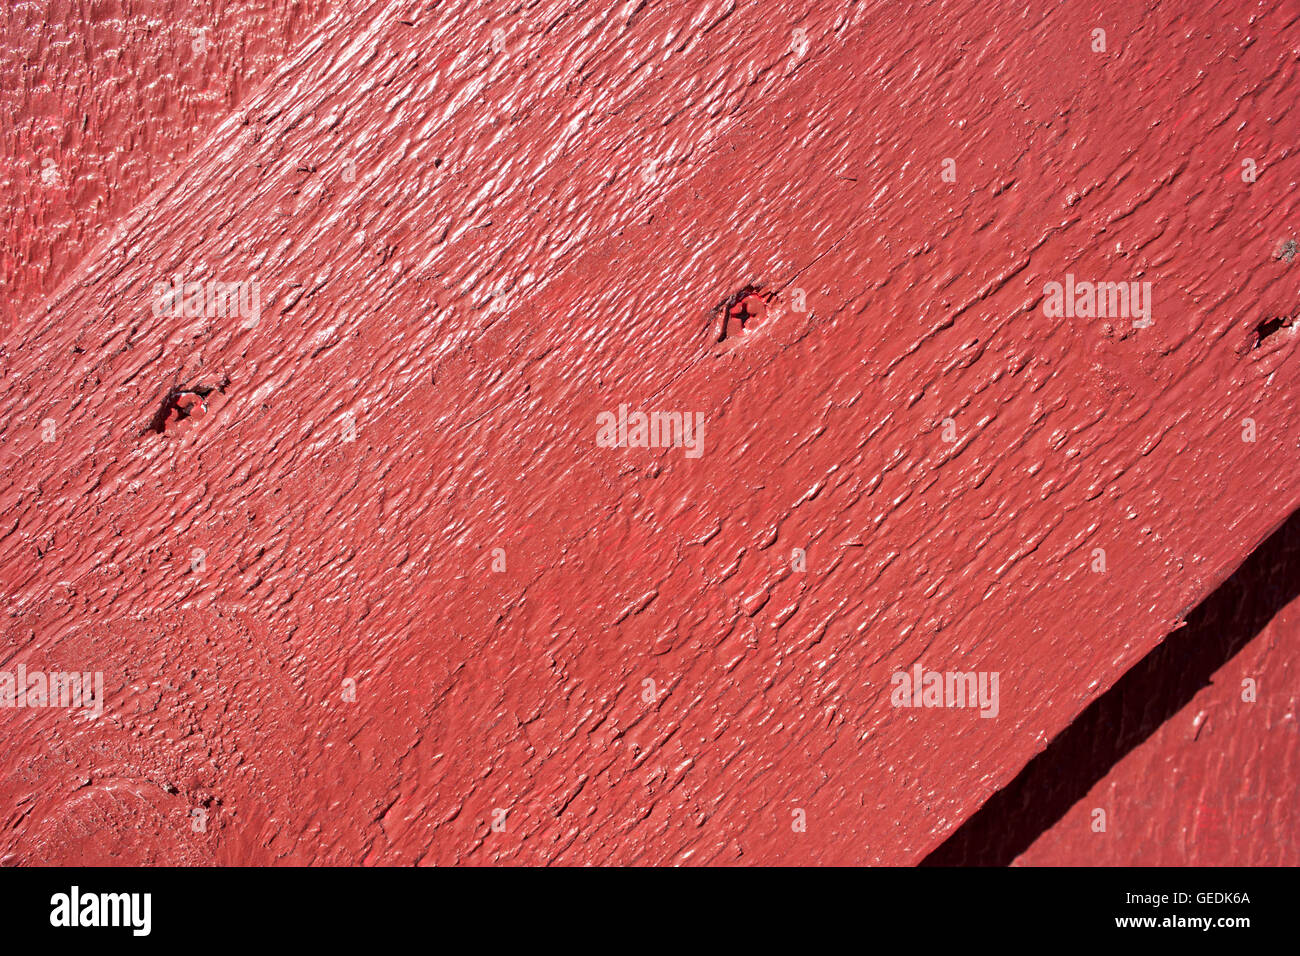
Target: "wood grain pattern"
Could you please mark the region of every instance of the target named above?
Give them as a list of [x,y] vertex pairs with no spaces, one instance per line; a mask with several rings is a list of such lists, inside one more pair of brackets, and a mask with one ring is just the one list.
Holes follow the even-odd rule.
[[[1175,626],[1299,503],[1296,332],[1286,327],[1255,348],[1259,322],[1296,309],[1296,265],[1280,251],[1297,223],[1296,12],[1230,2],[1198,14],[1115,1],[1087,13],[1044,3],[995,14],[974,4],[676,3],[600,6],[555,0],[533,4],[382,4],[344,13],[224,120],[12,336],[0,356],[0,578],[9,597],[5,658],[104,670],[109,700],[100,721],[50,710],[1,712],[11,766],[33,769],[0,777],[3,860],[397,863],[912,863],[921,859]],[[890,707],[891,675],[920,662],[933,669],[1000,673],[1000,713]],[[1044,286],[1066,278],[1152,282],[1153,324],[1045,316]],[[261,285],[258,323],[153,314],[154,285],[170,276]],[[598,447],[597,416],[619,409],[704,413],[703,450]],[[222,382],[203,415],[157,433],[147,427],[176,388]],[[748,285],[772,294],[764,315],[718,342],[719,307]],[[1100,23],[1109,52],[1090,48]]]

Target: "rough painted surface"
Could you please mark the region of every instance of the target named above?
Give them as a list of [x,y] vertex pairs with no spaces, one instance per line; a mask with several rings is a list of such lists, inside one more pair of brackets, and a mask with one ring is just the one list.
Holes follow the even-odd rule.
[[[1016,860],[1019,865],[1134,865],[1153,866],[1300,865],[1300,810],[1297,806],[1296,781],[1300,773],[1300,735],[1297,731],[1300,685],[1300,600],[1292,600],[1247,647],[1214,675],[1214,679],[1148,741],[1125,758],[1053,827]],[[1108,810],[1105,835],[1092,832],[1095,808]],[[1249,679],[1262,689],[1254,703],[1243,700]]]
[[41,303],[112,228],[115,222],[170,176],[205,134],[273,71],[278,61],[307,38],[326,5],[315,0],[229,0],[203,5],[155,0],[112,0],[92,3],[73,0],[14,1],[0,24],[0,109],[5,133],[0,151],[0,189],[5,197],[1,236],[0,330],[7,331]]
[[925,861],[931,865],[1226,865],[1243,863],[1295,866],[1300,860],[1300,813],[1294,787],[1300,755],[1297,715],[1300,693],[1296,670],[1300,600],[1300,515],[1297,511],[1229,579],[1187,616],[1187,621],[1093,704]]
[[[5,664],[104,670],[108,698],[103,718],[51,709],[5,711],[4,861],[439,863],[916,862],[1153,646],[1299,503],[1296,327],[1266,321],[1295,311],[1297,15],[1285,6],[1227,2],[1207,13],[1115,2],[1085,13],[1043,3],[996,15],[977,5],[629,4],[614,10],[549,2],[370,6],[295,52],[8,338],[0,359],[0,578],[9,596]],[[891,707],[891,675],[914,665],[1001,674],[1000,713]],[[1153,283],[1153,323],[1044,316],[1044,285],[1076,278]],[[154,284],[170,276],[261,283],[259,321],[155,314]],[[703,413],[703,450],[598,447],[597,415],[620,408]],[[202,388],[204,415],[180,413],[177,390]],[[1090,49],[1095,27],[1107,29],[1108,52]]]

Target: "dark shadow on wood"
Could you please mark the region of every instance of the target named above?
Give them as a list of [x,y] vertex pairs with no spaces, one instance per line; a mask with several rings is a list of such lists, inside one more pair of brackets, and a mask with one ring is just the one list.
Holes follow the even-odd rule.
[[1006,786],[992,797],[953,834],[922,861],[921,866],[1006,866],[1049,829],[1126,755],[1187,704],[1197,692],[1284,607],[1300,593],[1300,514],[1298,510],[1252,553],[1239,569],[1186,617],[1186,626],[1174,631],[1105,693],[1091,704]]

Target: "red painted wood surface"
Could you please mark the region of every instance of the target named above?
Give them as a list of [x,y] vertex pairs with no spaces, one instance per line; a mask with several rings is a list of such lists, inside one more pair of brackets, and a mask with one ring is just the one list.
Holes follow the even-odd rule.
[[[1300,830],[1297,826],[1296,779],[1300,772],[1300,734],[1296,733],[1300,695],[1300,600],[1292,599],[1243,650],[1214,673],[1213,680],[1147,741],[1130,753],[1053,827],[1045,832],[1016,860],[1019,865],[1068,865],[1219,866],[1242,865],[1297,866],[1300,862]],[[1094,829],[1095,809],[1107,810],[1106,830]]]
[[64,0],[12,3],[0,24],[0,113],[6,132],[0,152],[0,183],[4,197],[0,331],[7,331],[35,309],[97,244],[108,241],[114,224],[183,166],[183,159],[290,53],[308,38],[328,7],[318,0],[228,0],[203,6],[154,0],[117,0],[89,3]]
[[1295,670],[1297,613],[1300,609],[1300,511],[1275,532],[1163,642],[1094,702],[1059,736],[925,861],[932,865],[1223,865],[1242,864],[1294,865],[1300,860],[1294,782],[1300,751],[1297,717],[1300,689]]
[[[1296,12],[1278,4],[1030,6],[669,3],[594,9],[559,0],[520,11],[513,4],[377,4],[339,13],[251,91],[52,293],[31,269],[14,281],[34,300],[0,354],[0,577],[8,597],[4,656],[28,667],[102,669],[108,693],[103,717],[36,709],[5,711],[2,859],[10,862],[649,863],[917,863],[1176,626],[1299,503],[1295,326],[1269,319],[1296,314]],[[891,676],[918,663],[938,671],[997,671],[999,713],[890,706]],[[1152,323],[1044,315],[1045,284],[1067,279],[1152,283]],[[260,283],[258,322],[156,314],[154,285],[178,273],[186,280]],[[702,413],[701,449],[600,447],[597,420],[619,410]],[[24,227],[8,243],[5,263],[76,256]],[[175,410],[182,390],[205,389],[202,417]],[[744,323],[722,319],[748,293],[764,299]],[[158,115],[176,138],[202,122]],[[1260,687],[1288,693],[1281,664]]]

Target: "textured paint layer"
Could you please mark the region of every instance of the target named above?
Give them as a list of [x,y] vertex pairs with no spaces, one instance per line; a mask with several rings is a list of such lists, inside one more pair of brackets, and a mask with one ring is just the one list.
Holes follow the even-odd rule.
[[1300,760],[1297,708],[1300,698],[1295,659],[1300,650],[1300,515],[1297,511],[1218,589],[1187,616],[1187,621],[1087,709],[1016,777],[925,861],[932,865],[1211,865],[1296,865],[1300,860],[1294,780]]
[[[1160,640],[1299,504],[1296,327],[1267,321],[1296,314],[1296,11],[1233,0],[1192,15],[1174,4],[1024,5],[995,12],[977,4],[671,3],[604,8],[557,2],[377,4],[338,15],[244,99],[9,336],[0,357],[0,577],[8,597],[4,657],[31,667],[103,670],[107,696],[102,718],[49,709],[4,712],[1,858],[8,862],[431,863],[916,863]],[[891,707],[891,678],[918,663],[931,670],[998,672],[1002,696],[995,719],[970,709]],[[1150,282],[1151,322],[1045,315],[1049,282]],[[156,287],[171,279],[260,283],[256,319],[159,313]],[[699,447],[602,447],[598,422],[623,412],[700,414]]]
[[[1293,600],[1244,650],[1214,675],[1214,679],[1148,741],[1128,755],[1056,824],[1015,861],[1020,865],[1118,865],[1167,866],[1300,865],[1300,810],[1297,806],[1296,781],[1300,773],[1300,734],[1296,730],[1300,699],[1300,600]],[[1098,808],[1108,811],[1104,836],[1092,829]]]
[[0,109],[5,133],[0,150],[0,187],[5,195],[0,247],[0,330],[6,331],[40,304],[94,247],[107,239],[115,222],[179,169],[194,146],[274,70],[279,60],[303,43],[327,6],[317,0],[227,0],[201,6],[154,0],[114,0],[90,3],[67,0],[39,0],[9,5],[0,26]]

